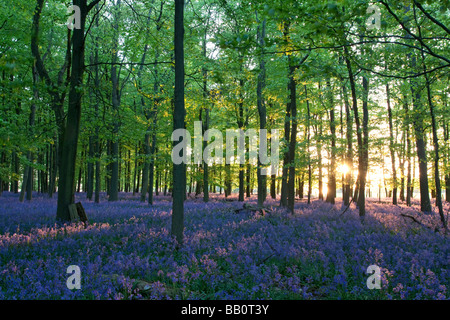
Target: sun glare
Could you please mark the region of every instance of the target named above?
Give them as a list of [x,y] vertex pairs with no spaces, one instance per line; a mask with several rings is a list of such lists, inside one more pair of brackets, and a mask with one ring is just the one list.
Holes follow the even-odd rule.
[[349,168],[346,164],[342,164],[339,168],[339,172],[340,172],[344,175],[345,175],[349,172]]

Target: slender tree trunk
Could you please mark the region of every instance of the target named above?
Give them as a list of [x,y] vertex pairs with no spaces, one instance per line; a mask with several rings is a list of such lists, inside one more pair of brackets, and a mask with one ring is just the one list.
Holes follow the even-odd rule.
[[[18,157],[16,152],[14,151],[12,155],[12,160],[13,172],[17,177],[19,174],[19,168],[20,166],[19,157]],[[12,181],[11,192],[12,192],[16,194],[19,192],[18,181],[19,180],[15,179]]]
[[164,171],[164,191],[163,193],[165,197],[167,195],[168,185],[167,177],[168,173],[166,168]]
[[324,197],[323,190],[323,173],[322,152],[322,136],[323,132],[322,119],[320,114],[318,119],[319,123],[317,143],[318,161],[318,182],[319,200],[323,201]]
[[290,100],[289,102],[292,120],[291,134],[289,144],[289,178],[287,186],[287,191],[288,209],[294,214],[295,192],[295,172],[296,168],[295,163],[295,158],[297,130],[297,120],[296,81],[294,77],[295,70],[297,69],[297,66],[293,66],[291,60],[291,56],[289,56],[289,78]]
[[311,133],[310,116],[311,118],[310,111],[310,106],[309,102],[307,86],[305,84],[304,86],[306,103],[307,107],[306,132],[307,138],[307,147],[308,169],[308,198],[307,203],[309,204],[311,203],[312,187],[312,167],[310,150],[311,138]]
[[[30,170],[29,171],[29,166],[25,166],[24,171],[22,185],[19,197],[19,201],[22,202],[24,201],[25,197],[25,193],[27,188],[28,178]],[[27,157],[28,159],[28,155],[31,159],[31,152],[29,152],[27,153]]]
[[118,61],[119,31],[120,10],[121,4],[121,0],[117,0],[115,4],[115,10],[118,11],[114,13],[113,34],[114,34],[113,43],[112,59],[111,72],[112,96],[112,105],[114,117],[113,124],[113,130],[112,134],[113,138],[112,143],[112,156],[111,175],[109,201],[118,201],[119,183],[119,138],[118,136],[120,127],[119,118],[119,110],[121,102],[120,99],[119,80],[120,74],[115,63]]
[[436,201],[436,205],[438,208],[439,215],[444,229],[447,229],[447,223],[444,214],[442,202],[442,195],[439,168],[440,153],[439,150],[439,143],[437,131],[437,125],[435,115],[435,109],[433,104],[430,83],[427,73],[427,67],[426,69],[424,54],[422,53],[424,72],[426,83],[427,94],[428,102],[432,123],[433,144],[434,148],[434,177],[435,181]]
[[[287,186],[288,178],[289,156],[289,152],[288,150],[284,152],[283,159],[282,177],[281,188],[280,206],[287,207]],[[291,119],[290,121],[291,113],[290,105],[291,104],[287,103],[286,108],[285,120],[284,131],[284,139],[286,146],[289,146],[290,134],[290,125]]]
[[[284,127],[284,137],[285,149],[287,149],[284,153],[283,158],[282,179],[281,186],[280,207],[288,207],[288,180],[290,161],[289,143],[290,139],[291,121],[291,104],[290,99],[286,105],[286,109]],[[291,84],[293,75],[291,75],[292,72],[290,63],[291,59],[289,55],[288,62],[288,84],[287,88],[289,93],[289,99],[293,98],[292,97],[291,90]],[[289,38],[289,22],[284,22],[284,40],[287,42]]]
[[402,142],[399,156],[400,164],[400,172],[401,176],[400,185],[400,192],[399,196],[400,200],[404,202],[406,201],[405,194],[405,172],[406,152],[406,137],[404,129],[403,131],[402,138]]
[[150,133],[151,127],[148,127],[145,135],[144,144],[145,155],[143,171],[142,172],[142,183],[140,200],[141,202],[145,202],[146,200],[146,196],[148,189],[149,167],[151,165],[149,164],[150,158],[149,160],[151,150],[150,147]]
[[[34,126],[35,122],[36,108],[36,101],[38,101],[39,97],[37,86],[38,78],[38,74],[37,69],[34,65],[32,69],[33,81],[33,88],[34,100],[31,104],[28,125],[28,133],[29,139],[33,139]],[[21,203],[24,199],[26,191],[26,200],[31,201],[32,199],[33,175],[33,171],[32,166],[28,164],[24,166],[24,170],[22,186],[21,191],[19,199]],[[27,161],[32,164],[33,161],[33,154],[30,150],[27,153]]]
[[[445,198],[447,202],[450,202],[450,178],[449,165],[449,161],[450,155],[449,157],[449,152],[447,151],[445,156],[444,157],[444,170],[446,171],[445,176],[445,184],[446,194],[445,192],[446,197]],[[449,137],[449,130],[448,125],[444,119],[443,128],[444,133],[445,149],[449,151],[449,143],[448,145]],[[446,107],[446,104],[443,105]]]
[[[81,155],[80,164],[78,172],[78,180],[76,192],[79,193],[81,192],[82,176],[83,168],[83,164],[85,160],[84,157],[84,153],[82,150]],[[82,145],[82,149],[84,149],[83,147]]]
[[226,163],[225,166],[225,197],[227,197],[231,195],[232,191],[232,184],[231,169],[231,165],[228,163]]
[[331,83],[328,78],[326,82],[327,86],[328,96],[329,111],[330,121],[331,143],[331,153],[330,168],[328,176],[328,180],[327,195],[326,202],[333,204],[335,203],[336,191],[336,130],[335,117],[334,102],[332,88]]
[[350,204],[351,188],[352,181],[353,159],[353,120],[348,99],[347,88],[346,90],[345,85],[343,85],[343,92],[345,108],[346,118],[346,133],[347,149],[345,163],[347,167],[347,172],[344,178],[345,180],[343,194],[344,205],[348,206]]
[[92,201],[94,188],[94,165],[93,160],[95,156],[95,152],[94,141],[95,137],[91,135],[89,137],[89,142],[88,146],[89,150],[88,158],[87,171],[87,199],[91,201]]
[[[261,25],[258,29],[257,33],[258,37],[258,43],[261,51],[260,60],[260,72],[258,76],[257,91],[257,105],[259,117],[260,130],[266,130],[266,104],[263,95],[263,91],[265,87],[266,70],[264,56],[264,47],[265,43],[264,40],[266,32],[266,20],[264,20]],[[263,206],[266,198],[267,188],[267,183],[266,176],[261,174],[262,166],[260,157],[258,157],[257,179],[258,185],[258,206],[261,207]]]
[[408,105],[407,98],[408,97],[404,96],[404,100],[403,107],[405,114],[404,127],[406,138],[406,158],[408,162],[407,168],[406,187],[406,202],[407,206],[411,206],[412,190],[412,180],[411,175],[412,171],[411,158],[411,152],[412,146],[411,148],[410,128],[409,109]]
[[[100,162],[101,154],[101,146],[99,132],[99,128],[97,125],[94,130],[94,135],[93,142],[94,146],[95,162],[95,188],[94,203],[100,203],[101,175],[101,160]],[[96,88],[100,88],[99,68],[98,64],[99,40],[98,35],[95,39],[94,62],[94,83]],[[95,118],[98,119],[99,117],[99,104],[97,98],[94,104],[94,110]],[[99,24],[99,18],[97,14],[95,22],[97,28]],[[98,12],[99,6],[97,3],[96,8]]]
[[[418,86],[417,80],[413,80],[411,83],[411,89],[413,100],[413,107],[414,111],[413,116],[413,125],[415,134],[417,155],[419,168],[419,178],[421,202],[421,212],[428,213],[432,212],[430,197],[427,171],[426,136],[423,120],[424,110],[421,100],[421,95]],[[411,58],[411,65],[414,70],[416,66],[416,59],[413,55]]]
[[155,156],[157,140],[156,138],[157,116],[157,103],[155,100],[154,111],[152,115],[153,117],[153,123],[152,140],[150,152],[150,159],[149,186],[149,196],[148,203],[153,206],[153,188],[154,184],[155,162]]
[[365,214],[365,193],[366,179],[368,167],[368,156],[369,138],[368,123],[369,121],[368,104],[369,82],[366,76],[363,76],[363,128],[362,128],[364,137],[363,135],[362,153],[361,164],[359,168],[360,174],[360,179],[359,188],[360,188],[358,201],[359,213],[360,217],[364,220]]
[[[202,137],[208,131],[209,127],[209,105],[208,98],[209,94],[207,85],[208,77],[208,71],[204,64],[202,68],[203,82],[203,103],[207,106],[203,109],[205,113],[204,119],[202,116]],[[202,164],[203,168],[203,200],[205,203],[209,202],[209,166],[204,160]],[[207,29],[206,27],[202,44],[203,56],[206,63],[207,55]],[[203,140],[202,152],[207,146],[207,142]],[[241,195],[241,189],[240,192]]]
[[[0,166],[3,166],[6,161],[6,153],[2,151],[0,154]],[[4,190],[4,185],[5,185],[3,181],[1,175],[0,177],[0,196],[1,196]]]
[[[155,195],[158,196],[159,196],[161,185],[161,180],[162,174],[161,176],[161,171],[156,168],[157,176],[156,175],[155,191]],[[158,152],[157,150],[156,152]]]
[[[251,194],[251,166],[250,161],[247,162],[246,175],[246,197],[249,198],[250,198]],[[247,149],[246,151],[248,155],[249,153],[249,144],[247,144]]]
[[[185,129],[185,116],[184,85],[184,0],[175,0],[175,16],[174,23],[175,27],[174,38],[175,51],[174,55],[175,61],[175,78],[174,101],[174,111],[173,116],[174,130],[181,129]],[[186,167],[184,163],[179,164],[173,164],[173,203],[172,218],[171,233],[176,239],[180,247],[183,243],[184,221],[184,203],[186,195]]]
[[[272,199],[276,199],[276,177],[277,173],[275,172],[271,172],[271,179],[270,190],[270,194]],[[270,119],[271,126],[273,129],[274,122],[273,118]],[[272,136],[271,136],[269,141],[271,146],[272,146]],[[272,150],[271,148],[271,152],[275,152]]]
[[392,110],[390,100],[390,87],[388,82],[386,85],[386,94],[388,111],[389,129],[389,146],[392,166],[393,180],[393,192],[392,197],[393,205],[397,205],[397,178],[396,163],[394,143],[394,136]]
[[[364,149],[364,145],[357,102],[356,87],[352,67],[348,55],[348,51],[346,47],[344,49],[345,55],[345,59],[348,72],[352,98],[352,107],[356,126],[358,145],[358,176],[357,185],[353,199],[357,198],[357,205],[358,203],[360,217],[365,217],[365,186]],[[367,80],[363,81],[366,82]]]

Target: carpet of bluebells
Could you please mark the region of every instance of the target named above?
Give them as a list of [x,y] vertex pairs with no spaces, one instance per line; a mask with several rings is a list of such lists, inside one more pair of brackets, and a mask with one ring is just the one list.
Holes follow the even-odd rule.
[[[21,299],[281,299],[450,299],[450,237],[442,232],[437,214],[425,216],[418,212],[418,202],[410,208],[402,205],[379,204],[374,198],[368,203],[366,219],[362,222],[354,205],[342,215],[344,208],[339,200],[335,206],[315,199],[309,206],[305,201],[297,201],[294,215],[278,207],[278,202],[269,199],[266,204],[274,209],[264,215],[249,211],[233,212],[243,206],[242,202],[225,200],[221,195],[214,196],[206,205],[201,198],[188,200],[185,205],[185,242],[183,247],[178,249],[170,234],[171,212],[171,197],[157,196],[154,206],[139,202],[139,195],[121,194],[121,201],[110,203],[103,194],[100,205],[87,201],[82,193],[77,195],[77,200],[82,202],[89,219],[88,227],[78,223],[59,224],[55,222],[56,200],[36,194],[31,202],[20,203],[17,195],[5,192],[0,198],[0,300]],[[381,290],[367,288],[367,269],[371,264],[381,267]],[[79,265],[81,272],[81,289],[69,290],[66,284],[69,275],[66,268],[71,265]],[[400,214],[414,216],[420,224]],[[445,212],[450,211],[450,205],[445,203]],[[146,283],[144,290],[136,283]],[[254,196],[247,202],[256,203]]]

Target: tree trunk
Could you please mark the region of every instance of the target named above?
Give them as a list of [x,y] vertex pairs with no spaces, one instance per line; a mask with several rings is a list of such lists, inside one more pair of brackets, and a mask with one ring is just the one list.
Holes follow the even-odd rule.
[[[424,127],[423,118],[425,111],[421,101],[421,95],[419,90],[417,81],[411,81],[411,89],[413,100],[413,107],[414,111],[413,116],[413,124],[415,135],[417,156],[419,163],[419,178],[421,202],[421,211],[425,213],[431,213],[432,211],[429,190],[427,170],[426,135]],[[411,58],[411,65],[413,69],[415,69],[416,63],[416,59],[413,55]]]
[[145,157],[144,162],[144,166],[142,172],[142,183],[140,201],[145,203],[146,199],[146,195],[148,190],[148,185],[149,171],[150,163],[149,165],[150,158],[149,160],[151,150],[150,145],[150,133],[151,127],[148,127],[145,136],[144,143]]
[[[251,195],[251,166],[250,161],[248,161],[246,171],[246,196],[248,199]],[[249,153],[249,144],[247,144],[247,149],[246,151],[248,155]]]
[[[203,41],[202,43],[203,57],[205,59],[205,63],[202,68],[203,82],[203,101],[206,106],[203,110],[205,111],[205,118],[201,117],[202,123],[202,137],[208,131],[209,127],[209,107],[208,96],[209,96],[207,84],[208,78],[208,71],[205,66],[207,57],[207,27],[205,30]],[[203,168],[203,200],[205,203],[209,202],[209,166],[204,160],[202,164]],[[207,146],[207,141],[203,141],[202,153]],[[240,192],[241,195],[241,189]]]
[[324,197],[323,190],[323,173],[322,152],[322,138],[323,132],[322,119],[320,114],[319,116],[319,122],[318,135],[317,142],[318,162],[318,182],[319,200],[323,201]]
[[[100,127],[96,126],[94,132],[94,151],[96,160],[95,163],[95,196],[94,202],[99,204],[100,200],[101,178],[101,160],[100,162],[101,154],[101,146],[99,132],[99,128]],[[96,88],[100,88],[99,70],[98,61],[99,43],[99,39],[97,36],[95,39],[94,62],[94,82]],[[99,105],[97,98],[94,104],[94,113],[97,120],[99,117]],[[97,28],[99,24],[99,18],[97,14],[95,22]],[[99,10],[99,6],[97,3],[97,10]]]
[[326,82],[327,86],[328,95],[329,111],[330,121],[331,143],[331,153],[330,168],[328,176],[328,182],[326,202],[333,204],[335,203],[336,191],[336,130],[335,117],[334,102],[332,88],[329,78]]
[[444,214],[442,202],[442,197],[439,166],[440,155],[439,148],[439,143],[437,131],[437,127],[435,115],[435,109],[432,100],[432,96],[429,78],[428,79],[427,71],[424,54],[422,53],[423,64],[425,80],[426,80],[426,85],[428,102],[432,123],[433,144],[434,148],[434,177],[435,183],[436,203],[441,221],[444,229],[447,229],[447,223]]
[[312,167],[310,150],[311,140],[311,133],[310,116],[311,118],[310,111],[310,106],[309,102],[307,86],[305,85],[304,84],[305,96],[306,103],[307,109],[306,129],[307,143],[307,151],[306,149],[307,154],[308,168],[308,186],[307,203],[309,204],[311,203],[312,187]]
[[[33,81],[33,89],[34,99],[31,104],[28,125],[28,133],[29,139],[33,139],[34,126],[35,122],[36,108],[36,101],[38,101],[39,97],[37,86],[38,78],[38,74],[37,69],[34,65],[32,69]],[[33,170],[31,165],[25,165],[24,168],[23,181],[21,191],[19,198],[20,202],[24,201],[25,194],[26,190],[26,200],[30,201],[32,200],[33,178]],[[30,164],[33,162],[33,155],[31,151],[27,151],[27,160]]]
[[289,102],[292,120],[292,125],[290,133],[289,150],[289,171],[287,187],[287,191],[288,209],[294,214],[295,192],[295,172],[296,168],[295,163],[295,158],[297,130],[297,120],[296,81],[294,77],[295,70],[297,69],[297,66],[292,65],[291,56],[290,54],[289,59],[289,78],[290,100]]
[[111,175],[109,201],[118,201],[119,183],[119,137],[118,137],[120,126],[119,119],[119,110],[121,102],[119,84],[120,70],[117,70],[116,62],[118,61],[119,31],[120,10],[121,4],[121,0],[117,0],[115,4],[115,8],[113,28],[113,45],[112,58],[111,73],[112,95],[112,105],[114,117],[113,123],[112,142],[112,156]]
[[89,150],[88,156],[87,173],[87,199],[91,201],[92,201],[94,188],[94,165],[93,160],[95,156],[95,152],[94,141],[95,137],[91,135],[90,137],[89,135],[89,142],[88,146]]
[[[447,151],[445,155],[444,156],[444,170],[446,171],[445,176],[445,184],[446,194],[445,192],[446,197],[445,197],[447,202],[450,202],[450,173],[448,172],[449,168],[448,169],[449,162],[448,164],[449,155],[448,151]],[[443,125],[444,137],[446,151],[449,150],[449,144],[448,146],[449,136],[449,131],[448,124],[444,121]],[[447,107],[445,103],[444,102],[444,106]]]
[[86,17],[91,7],[98,1],[94,0],[88,7],[85,0],[74,0],[72,4],[80,6],[80,29],[74,29],[73,40],[72,63],[72,69],[70,82],[69,103],[67,117],[67,124],[62,145],[61,160],[61,165],[57,209],[57,220],[64,221],[70,221],[70,216],[68,206],[74,203],[74,191],[75,165],[76,161],[78,140],[80,125],[82,92],[79,88],[83,86],[84,62],[85,40],[85,27]]
[[406,138],[406,158],[408,162],[407,168],[406,187],[406,202],[407,206],[411,206],[412,191],[412,182],[411,173],[412,169],[411,160],[411,146],[410,129],[409,108],[406,96],[404,96],[404,100],[403,107],[405,114],[404,127]]
[[[80,164],[78,172],[78,180],[76,192],[79,193],[81,192],[82,176],[83,168],[83,164],[85,161],[84,157],[84,153],[82,150],[81,155]],[[84,149],[83,146],[80,148]]]
[[[155,156],[157,140],[156,141],[157,113],[157,103],[155,100],[154,104],[154,108],[152,116],[153,116],[153,123],[152,140],[150,152],[150,160],[149,187],[149,196],[148,203],[153,206],[153,188],[154,184],[155,162]],[[157,83],[156,85],[160,86]]]
[[388,111],[389,129],[389,146],[392,166],[393,180],[393,192],[392,197],[393,205],[397,205],[397,177],[396,164],[395,155],[394,142],[393,123],[392,110],[390,100],[390,90],[389,83],[387,83],[386,86],[386,95]]
[[346,89],[344,84],[342,88],[343,92],[344,99],[346,118],[346,133],[347,149],[345,163],[347,167],[347,172],[344,177],[345,183],[344,182],[343,197],[344,205],[348,206],[350,204],[351,188],[352,181],[353,159],[353,120],[348,99],[347,89]]
[[[352,101],[352,107],[356,126],[358,146],[358,176],[357,185],[353,199],[357,198],[357,202],[359,209],[359,214],[361,218],[365,216],[365,192],[364,155],[364,144],[362,134],[357,102],[356,87],[353,72],[350,61],[348,55],[348,51],[346,47],[344,49],[345,54],[345,58],[347,69],[349,76],[349,80],[351,89]],[[363,81],[366,83],[367,79]]]
[[[175,0],[174,39],[175,77],[174,102],[174,111],[173,116],[174,130],[181,129],[185,129],[185,116],[184,85],[184,4],[184,0]],[[184,221],[184,203],[186,195],[186,168],[184,163],[178,164],[173,163],[173,203],[172,218],[171,233],[176,239],[180,247],[183,243]]]
[[[263,91],[265,87],[265,82],[266,72],[264,56],[264,47],[265,43],[264,40],[266,32],[266,20],[262,21],[261,30],[259,26],[258,27],[257,35],[258,39],[258,43],[261,51],[260,60],[260,72],[258,76],[257,89],[257,105],[259,117],[260,130],[266,130],[266,106],[265,101],[263,97]],[[266,176],[261,174],[262,166],[260,157],[258,157],[257,179],[258,185],[258,207],[263,207],[266,198],[267,188],[267,181]]]
[[231,165],[228,163],[226,163],[225,166],[225,175],[226,173],[225,180],[225,197],[227,197],[231,195],[232,191],[232,182],[231,169]]
[[[281,185],[281,189],[280,206],[287,207],[287,186],[288,178],[289,156],[289,152],[287,149],[284,153],[283,157],[282,180]],[[287,103],[286,108],[285,120],[284,131],[284,140],[287,148],[289,146],[290,134],[290,122],[291,112],[290,105],[291,104]]]
[[360,173],[359,176],[360,177],[359,188],[360,188],[358,202],[359,211],[359,215],[363,220],[365,216],[365,193],[366,179],[368,167],[368,159],[369,138],[368,123],[369,121],[368,104],[369,82],[366,76],[363,76],[363,128],[362,128],[364,136],[363,137],[363,141],[361,153],[362,155],[361,160],[361,164],[359,168]]
[[[54,112],[58,134],[55,140],[56,152],[56,156],[54,157],[52,175],[50,182],[49,193],[49,197],[52,198],[55,187],[58,170],[61,165],[63,137],[66,124],[66,116],[64,112],[64,103],[66,95],[66,89],[59,92],[60,88],[68,85],[70,78],[71,56],[71,31],[67,30],[67,45],[65,59],[63,64],[58,73],[56,82],[51,79],[39,51],[39,45],[38,41],[39,37],[39,26],[41,13],[45,2],[44,0],[37,0],[37,4],[34,12],[31,39],[31,52],[35,61],[34,62],[34,66],[40,78],[44,81],[51,100],[51,105]],[[67,69],[67,76],[65,81],[64,74]]]

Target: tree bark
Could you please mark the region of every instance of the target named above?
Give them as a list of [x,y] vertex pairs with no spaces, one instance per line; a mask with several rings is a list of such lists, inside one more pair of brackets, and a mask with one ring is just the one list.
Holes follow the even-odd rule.
[[345,182],[344,184],[343,197],[344,205],[348,206],[350,204],[351,188],[352,181],[353,159],[353,117],[352,117],[349,103],[348,98],[347,90],[344,84],[342,88],[343,93],[346,117],[346,137],[347,147],[345,163],[347,167],[347,172],[344,178]]
[[358,203],[359,211],[359,215],[363,220],[365,216],[365,193],[366,179],[368,167],[368,160],[369,136],[368,123],[369,121],[368,104],[369,82],[366,76],[363,76],[363,125],[363,135],[362,154],[359,177],[360,178],[359,187],[360,188],[359,192]]
[[[206,27],[202,43],[202,51],[205,62],[202,68],[203,84],[203,102],[206,106],[199,112],[205,111],[205,117],[201,116],[202,124],[202,137],[208,131],[209,127],[209,105],[208,98],[209,94],[207,85],[208,77],[208,71],[206,67],[207,51],[207,29]],[[209,166],[204,160],[202,164],[203,168],[203,200],[205,203],[209,202]],[[207,146],[207,142],[203,141],[202,153]]]
[[85,29],[86,17],[89,11],[99,0],[95,0],[88,6],[86,0],[74,0],[73,4],[80,7],[80,29],[75,29],[73,36],[72,65],[72,69],[70,82],[69,103],[67,117],[67,124],[62,145],[61,160],[61,165],[57,209],[57,220],[62,221],[70,221],[70,216],[68,206],[74,203],[74,189],[75,167],[81,115],[81,106],[82,92],[79,88],[83,86],[84,64],[85,40]]
[[297,66],[292,65],[291,56],[289,56],[289,79],[290,99],[289,103],[290,107],[292,121],[292,125],[290,133],[289,150],[289,171],[287,187],[287,191],[288,209],[294,214],[295,192],[295,172],[296,168],[295,163],[295,156],[297,137],[297,114],[296,85],[296,81],[294,77],[295,70],[297,69]]
[[393,190],[392,199],[393,205],[397,205],[398,201],[397,200],[397,178],[396,163],[394,143],[393,121],[392,110],[390,100],[390,87],[388,82],[386,85],[386,95],[388,112],[389,130],[389,146],[391,159],[393,179]]
[[309,102],[307,86],[305,84],[304,86],[306,103],[307,107],[306,132],[307,138],[307,147],[308,169],[308,190],[307,203],[309,204],[311,203],[312,187],[312,170],[311,155],[310,151],[311,137],[310,112],[310,106]]
[[[243,79],[239,79],[239,91],[238,114],[238,119],[237,124],[239,129],[242,130],[244,129],[244,92],[243,94],[244,88],[244,81]],[[244,201],[245,187],[244,179],[245,169],[245,164],[241,162],[239,165],[239,192],[238,201],[242,202]],[[242,63],[241,66],[240,70],[242,73]]]
[[335,203],[336,191],[336,132],[335,115],[333,94],[330,80],[328,78],[326,82],[327,86],[328,96],[329,111],[330,121],[331,143],[331,153],[330,168],[328,176],[328,182],[326,202],[333,204]]
[[120,10],[121,4],[121,0],[117,0],[115,4],[115,8],[113,28],[113,43],[112,58],[111,73],[112,95],[112,105],[114,117],[113,123],[112,142],[112,156],[111,175],[109,201],[118,201],[119,183],[119,164],[120,160],[119,153],[119,138],[118,136],[120,128],[119,117],[119,110],[121,102],[120,91],[119,86],[120,70],[117,70],[116,62],[118,61],[119,31]]
[[[346,47],[344,47],[345,59],[348,72],[352,98],[352,107],[356,126],[358,146],[358,178],[357,185],[353,199],[357,198],[357,203],[359,210],[359,214],[361,218],[365,216],[365,177],[364,170],[365,172],[364,161],[365,163],[364,156],[365,158],[364,144],[361,127],[358,108],[357,99],[356,88],[354,76],[352,68],[351,63],[348,56],[348,51]],[[368,80],[364,80],[364,84],[365,82]]]
[[437,126],[435,114],[435,109],[433,104],[430,83],[427,73],[424,54],[422,52],[423,66],[425,75],[428,102],[432,123],[433,144],[434,148],[434,173],[436,196],[436,205],[438,208],[439,215],[444,229],[447,229],[447,223],[444,214],[442,202],[442,195],[441,188],[439,164],[440,156],[439,147],[439,143],[437,131]]
[[[423,120],[424,110],[421,100],[421,95],[418,86],[417,80],[411,80],[411,91],[413,99],[413,125],[416,142],[416,147],[419,169],[419,178],[421,202],[421,211],[425,213],[431,213],[432,211],[429,190],[427,170],[426,138]],[[411,56],[411,66],[414,71],[416,65],[416,60],[415,56]]]
[[[265,101],[263,96],[263,92],[265,85],[266,70],[264,56],[264,47],[265,43],[264,40],[266,32],[266,20],[263,20],[261,26],[261,30],[258,26],[257,36],[258,34],[258,43],[261,51],[260,60],[260,72],[258,76],[257,91],[257,105],[259,117],[260,126],[260,130],[266,130],[266,106]],[[267,181],[266,176],[261,174],[262,166],[260,157],[258,157],[257,181],[258,183],[258,206],[263,207],[266,198],[267,188]]]
[[[184,4],[184,0],[175,0],[174,39],[175,77],[174,102],[174,111],[173,116],[174,130],[181,129],[185,129],[185,116],[184,85]],[[179,246],[183,246],[184,218],[184,203],[186,195],[186,168],[184,163],[178,164],[173,163],[173,203],[172,218],[171,233],[175,238]]]

